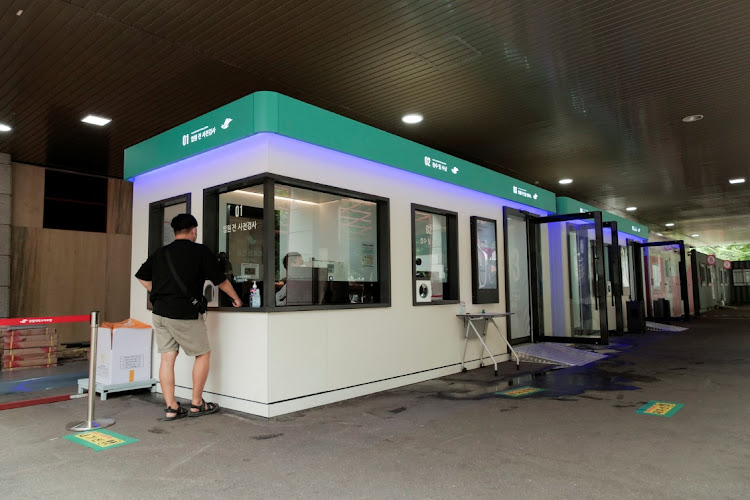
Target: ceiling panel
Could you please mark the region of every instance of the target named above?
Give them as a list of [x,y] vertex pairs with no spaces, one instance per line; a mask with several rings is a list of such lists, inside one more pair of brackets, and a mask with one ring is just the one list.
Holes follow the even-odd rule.
[[[118,176],[122,173],[123,149],[256,90],[275,90],[557,192],[639,220],[657,230],[666,222],[676,222],[669,237],[699,233],[704,243],[750,241],[750,187],[728,185],[729,177],[750,177],[746,160],[750,141],[750,97],[744,87],[750,72],[750,2],[707,0],[619,1],[615,0],[497,1],[290,0],[277,2],[234,0],[7,0],[0,11],[0,122],[13,125],[13,132],[0,135],[0,151],[9,152],[15,160]],[[109,127],[95,130],[79,121],[88,112],[113,118]],[[401,124],[401,114],[421,111],[426,120],[417,127]],[[705,114],[702,122],[682,123],[684,115]],[[564,176],[575,179],[568,187],[556,183]],[[625,206],[638,205],[637,212],[624,214]]]

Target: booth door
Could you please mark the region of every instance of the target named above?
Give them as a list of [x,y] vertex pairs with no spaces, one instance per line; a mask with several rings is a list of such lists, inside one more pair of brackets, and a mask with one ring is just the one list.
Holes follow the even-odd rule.
[[619,244],[619,236],[616,222],[603,222],[603,234],[606,254],[605,267],[605,273],[607,286],[608,329],[610,334],[620,335],[624,334],[623,302],[623,272],[621,248]]
[[545,341],[592,343],[607,344],[609,334],[603,227],[601,212],[589,212],[580,214],[562,215],[529,219],[531,257],[532,332],[535,339]]
[[635,256],[641,265],[637,266],[638,294],[638,300],[643,302],[646,307],[646,317],[650,320],[666,320],[679,317],[688,320],[690,310],[685,247],[683,241],[679,240],[669,241],[641,243],[634,244]]
[[511,344],[527,343],[532,341],[529,266],[528,221],[530,214],[510,208],[504,207],[504,214],[506,306],[506,310],[512,313],[507,319],[508,339]]

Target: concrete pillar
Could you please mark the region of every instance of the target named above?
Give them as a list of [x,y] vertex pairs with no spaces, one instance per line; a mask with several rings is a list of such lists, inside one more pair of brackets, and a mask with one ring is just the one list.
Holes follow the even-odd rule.
[[11,190],[12,192],[11,176],[10,155],[6,154],[0,153],[0,318],[7,318],[9,314],[10,296],[9,298],[10,275],[11,233],[10,229],[11,217]]

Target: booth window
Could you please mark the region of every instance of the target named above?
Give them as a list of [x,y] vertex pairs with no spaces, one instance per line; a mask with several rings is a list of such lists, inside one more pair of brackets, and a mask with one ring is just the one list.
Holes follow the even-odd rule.
[[499,299],[497,253],[497,243],[496,220],[473,216],[470,219],[472,249],[472,302],[476,304],[497,303]]
[[413,278],[413,305],[419,305],[450,303],[458,303],[458,255],[457,213],[412,204],[412,244],[413,256],[412,260]]
[[[204,206],[204,242],[216,253],[228,277],[245,304],[242,309],[260,309],[266,311],[389,305],[388,202],[384,199],[296,180],[266,174],[261,176],[206,190]],[[232,301],[220,292],[218,307],[230,307]],[[255,285],[261,300],[253,304],[250,293]],[[213,242],[209,241],[211,231],[219,237]]]
[[[190,213],[190,193],[151,203],[149,207],[148,250],[149,256],[163,246],[170,244],[175,238],[174,232],[171,226],[171,220],[177,215],[181,213]],[[147,309],[152,311],[152,305],[150,301],[150,295],[147,291]]]
[[181,213],[190,213],[190,194],[186,194],[152,203],[149,206],[149,225],[148,252],[149,256],[161,247],[169,244],[175,239],[174,232],[171,227],[171,220],[177,215]]

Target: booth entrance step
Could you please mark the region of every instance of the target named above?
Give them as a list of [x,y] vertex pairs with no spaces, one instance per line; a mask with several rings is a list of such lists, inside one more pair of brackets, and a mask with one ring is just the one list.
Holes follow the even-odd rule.
[[647,321],[646,324],[646,331],[659,331],[676,332],[680,332],[689,329],[685,327],[680,327],[672,325],[653,322]]
[[582,350],[562,344],[554,343],[537,343],[523,345],[515,348],[521,358],[528,361],[539,360],[543,360],[541,362],[553,363],[568,366],[580,366],[606,358],[606,355]]

